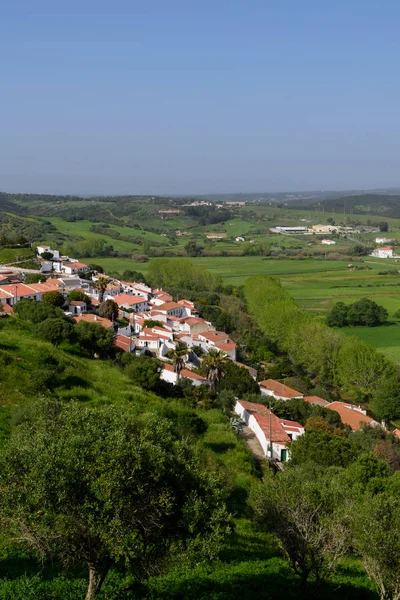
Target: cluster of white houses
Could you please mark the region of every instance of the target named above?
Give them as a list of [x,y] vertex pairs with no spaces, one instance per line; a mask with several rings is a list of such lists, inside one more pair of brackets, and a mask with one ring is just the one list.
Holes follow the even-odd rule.
[[[290,458],[290,442],[295,440],[305,432],[304,427],[298,422],[278,418],[265,405],[245,401],[238,399],[234,409],[236,413],[254,433],[266,457],[273,461],[284,462]],[[272,379],[259,382],[261,395],[284,401],[295,398],[336,411],[340,416],[343,423],[348,426],[354,431],[360,430],[363,426],[368,425],[373,427],[380,424],[367,415],[361,407],[337,401],[329,402],[317,396],[305,396],[300,392]]]
[[[84,293],[91,301],[77,300],[70,301],[66,307],[67,312],[78,322],[83,321],[95,323],[114,332],[114,343],[122,351],[140,354],[150,352],[164,362],[160,373],[161,379],[177,385],[178,377],[173,366],[167,362],[167,354],[178,346],[186,347],[185,367],[180,373],[180,377],[189,380],[195,386],[209,385],[209,380],[192,370],[200,365],[199,355],[213,349],[219,350],[240,367],[246,369],[256,381],[258,371],[237,361],[237,346],[227,333],[215,330],[210,322],[199,316],[193,302],[187,299],[174,300],[168,293],[161,289],[153,289],[143,283],[122,281],[102,274],[94,274],[90,280],[79,275],[90,270],[88,266],[72,259],[65,260],[47,246],[42,246],[38,248],[39,255],[49,251],[61,270],[42,282],[31,284],[24,283],[21,277],[10,271],[0,273],[0,301],[3,314],[12,313],[13,307],[19,300],[26,299],[41,301],[45,292],[58,291],[67,299],[71,291],[78,290]],[[285,461],[289,456],[289,443],[304,433],[304,428],[299,423],[278,418],[264,405],[237,400],[235,411],[255,434],[266,456],[274,460]],[[345,424],[356,430],[366,424],[374,426],[379,424],[358,407],[340,402],[330,402],[315,396],[305,396],[300,392],[272,378],[258,382],[261,396],[285,401],[296,398],[337,411]],[[107,281],[103,299],[112,299],[118,306],[123,325],[95,314],[101,295],[95,283],[101,277]]]
[[[167,353],[179,346],[185,346],[188,350],[185,360],[186,368],[179,374],[183,378],[187,378],[196,386],[209,384],[209,380],[190,370],[200,365],[199,354],[206,353],[213,348],[219,350],[236,363],[237,346],[227,333],[215,330],[210,322],[199,317],[193,302],[187,299],[176,301],[162,289],[154,289],[140,282],[126,282],[102,274],[92,275],[92,279],[86,279],[82,276],[90,270],[88,266],[81,262],[67,257],[60,257],[59,253],[48,246],[39,246],[36,251],[40,257],[45,253],[44,263],[52,255],[52,275],[47,279],[43,276],[43,282],[32,284],[24,284],[21,278],[10,272],[0,273],[0,301],[4,314],[12,312],[14,304],[23,299],[32,299],[41,302],[44,292],[59,291],[67,299],[71,290],[79,290],[90,298],[90,303],[80,300],[70,301],[65,310],[78,322],[83,321],[95,323],[113,331],[115,345],[123,351],[139,353],[150,352],[165,363],[161,372],[161,378],[172,383],[177,383],[177,375],[167,362]],[[100,293],[96,286],[96,282],[100,277],[105,278],[107,282],[103,300],[112,299],[119,307],[119,316],[126,324],[122,326],[117,322],[95,315],[96,307],[99,303]],[[256,371],[238,362],[237,364],[252,371],[252,376],[256,379]]]

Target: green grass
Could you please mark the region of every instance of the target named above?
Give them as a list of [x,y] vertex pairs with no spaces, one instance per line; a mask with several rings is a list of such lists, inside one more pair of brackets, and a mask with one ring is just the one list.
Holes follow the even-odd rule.
[[394,323],[396,324],[374,327],[347,327],[339,329],[347,335],[354,335],[375,347],[391,360],[400,365],[400,323]]
[[31,248],[2,248],[0,251],[0,264],[4,264],[11,263],[15,262],[21,258],[29,258],[34,257],[35,253]]

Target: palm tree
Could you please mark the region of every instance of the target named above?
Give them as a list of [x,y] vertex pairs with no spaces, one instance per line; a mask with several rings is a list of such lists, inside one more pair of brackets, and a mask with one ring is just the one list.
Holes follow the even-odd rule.
[[183,346],[176,346],[176,348],[168,353],[168,357],[172,359],[174,366],[174,370],[177,375],[177,384],[179,383],[180,375],[185,363],[184,358],[188,353],[188,349]]
[[226,362],[226,355],[221,351],[212,347],[202,360],[203,365],[205,365],[206,369],[207,377],[211,384],[213,392],[215,393],[217,384],[220,381],[224,374],[224,366]]
[[100,305],[103,301],[105,292],[107,288],[108,283],[107,279],[103,277],[99,277],[94,283],[94,287],[98,290],[99,294],[99,298],[98,298]]

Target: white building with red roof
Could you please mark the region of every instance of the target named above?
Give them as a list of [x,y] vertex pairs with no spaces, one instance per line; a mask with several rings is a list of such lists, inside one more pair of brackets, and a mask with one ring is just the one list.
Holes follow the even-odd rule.
[[[196,387],[203,385],[210,385],[209,381],[204,377],[188,369],[183,369],[180,373],[180,378],[189,380]],[[167,363],[164,363],[160,374],[160,378],[174,385],[178,384],[177,383],[177,374],[175,371],[173,366]]]
[[241,400],[237,400],[234,410],[246,424],[255,434],[263,450],[265,456],[281,462],[285,462],[290,458],[289,449],[290,442],[295,440],[305,432],[304,428],[301,424],[297,422],[279,418],[263,405]]
[[149,308],[148,302],[141,296],[133,296],[129,294],[123,293],[124,294],[119,294],[113,297],[113,301],[116,302],[121,309],[133,310],[133,311],[138,313],[142,313],[148,310]]
[[259,382],[260,391],[262,395],[267,396],[271,396],[279,400],[288,400],[294,398],[303,398],[303,394],[300,392],[291,388],[288,386],[277,381],[272,379],[268,379]]

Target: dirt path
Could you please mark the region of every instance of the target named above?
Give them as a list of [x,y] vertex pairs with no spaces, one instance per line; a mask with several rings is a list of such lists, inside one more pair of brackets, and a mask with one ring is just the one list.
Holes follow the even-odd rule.
[[264,461],[266,457],[261,446],[254,433],[248,426],[244,426],[242,434],[243,438],[246,442],[255,458],[260,461]]

